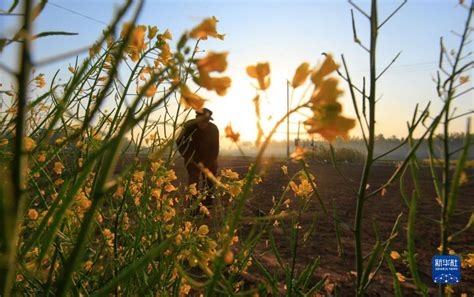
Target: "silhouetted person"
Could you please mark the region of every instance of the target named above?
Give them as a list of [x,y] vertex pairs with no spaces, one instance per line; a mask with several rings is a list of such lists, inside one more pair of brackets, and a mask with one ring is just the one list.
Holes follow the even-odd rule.
[[212,111],[206,108],[200,112],[196,112],[196,118],[185,123],[182,131],[177,140],[177,144],[179,152],[183,156],[188,175],[188,185],[196,183],[198,191],[207,190],[208,194],[203,202],[204,205],[209,206],[212,204],[211,196],[214,188],[213,182],[209,180],[197,165],[201,163],[216,176],[218,166],[217,159],[219,151],[219,131],[216,125],[211,122],[212,118]]

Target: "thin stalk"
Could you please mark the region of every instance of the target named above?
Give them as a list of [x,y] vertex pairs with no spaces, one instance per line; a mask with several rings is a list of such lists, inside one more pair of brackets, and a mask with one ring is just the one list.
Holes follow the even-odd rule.
[[372,1],[370,22],[371,26],[370,51],[370,87],[368,100],[369,102],[369,133],[367,149],[367,154],[358,193],[355,218],[354,223],[355,248],[356,262],[356,270],[357,274],[356,283],[356,296],[363,296],[364,294],[362,279],[364,272],[364,268],[361,233],[362,229],[363,208],[368,181],[373,160],[375,137],[375,122],[376,88],[376,80],[377,76],[376,71],[376,50],[378,29],[377,12],[377,0]]
[[25,118],[27,110],[28,82],[31,71],[31,64],[30,41],[29,35],[31,30],[31,20],[32,0],[25,0],[23,10],[24,15],[22,31],[26,34],[20,50],[20,72],[17,77],[18,85],[18,97],[17,114],[15,123],[14,152],[12,163],[11,177],[13,188],[12,214],[13,213],[11,224],[12,231],[10,236],[6,237],[5,248],[6,259],[5,264],[0,267],[0,295],[10,296],[16,267],[16,254],[17,250],[16,246],[19,235],[19,231],[23,216],[23,207],[26,197],[26,173],[27,157],[24,140],[25,132]]
[[474,3],[472,3],[469,12],[464,29],[457,54],[452,69],[452,74],[445,83],[449,81],[449,86],[447,92],[447,97],[445,102],[444,125],[443,130],[444,136],[443,140],[444,156],[443,181],[443,198],[441,221],[441,254],[446,256],[448,249],[448,227],[449,217],[448,206],[450,203],[449,199],[450,197],[451,181],[449,177],[450,169],[449,134],[450,112],[450,105],[454,95],[454,86],[456,74],[458,73],[458,67],[464,46],[467,40],[467,36],[470,30],[470,25],[474,7]]

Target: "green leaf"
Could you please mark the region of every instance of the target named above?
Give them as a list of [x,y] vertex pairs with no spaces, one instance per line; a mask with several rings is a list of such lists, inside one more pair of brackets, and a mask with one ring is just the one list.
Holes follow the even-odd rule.
[[34,35],[33,39],[36,39],[49,36],[54,36],[58,35],[63,36],[69,36],[80,35],[77,33],[70,32],[58,31],[46,31],[48,32],[44,32]]
[[414,190],[410,203],[408,220],[407,233],[407,238],[408,244],[407,248],[408,252],[408,261],[410,270],[415,284],[417,288],[424,296],[428,296],[427,288],[425,284],[421,280],[418,273],[415,256],[415,224],[417,208],[417,195]]
[[392,260],[391,260],[387,250],[384,253],[384,258],[387,263],[387,265],[392,275],[394,290],[395,296],[397,297],[401,297],[402,295],[402,293],[400,283],[397,276],[397,272],[394,265]]
[[14,0],[12,4],[8,10],[9,13],[13,12],[13,11],[17,6],[19,4],[19,0]]
[[130,264],[120,272],[120,273],[92,295],[93,296],[106,296],[122,282],[130,278],[133,274],[141,269],[144,269],[147,264],[152,260],[164,252],[169,245],[171,241],[168,239],[162,242],[158,245],[147,251],[145,255],[138,260]]

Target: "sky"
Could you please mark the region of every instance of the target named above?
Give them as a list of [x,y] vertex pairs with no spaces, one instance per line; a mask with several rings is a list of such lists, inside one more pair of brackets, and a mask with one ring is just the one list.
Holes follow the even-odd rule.
[[[222,132],[227,124],[231,123],[234,129],[240,132],[244,141],[254,139],[256,134],[254,109],[252,101],[255,95],[253,81],[245,72],[246,66],[269,61],[271,69],[271,86],[262,105],[264,130],[268,131],[276,119],[284,115],[286,110],[287,80],[291,80],[295,70],[300,63],[309,62],[313,67],[323,60],[322,53],[331,53],[337,62],[341,64],[341,53],[345,58],[353,80],[360,85],[363,76],[368,76],[369,54],[353,41],[351,18],[351,5],[346,1],[339,0],[275,1],[268,0],[228,1],[222,0],[206,1],[178,0],[174,1],[148,0],[145,5],[137,23],[157,26],[162,33],[168,28],[176,41],[185,30],[190,30],[206,17],[215,16],[219,19],[218,32],[225,34],[225,40],[208,40],[199,47],[204,50],[227,51],[229,67],[224,74],[232,77],[232,85],[225,97],[206,92],[200,93],[207,99],[206,106],[214,112],[215,122]],[[402,137],[406,134],[406,122],[411,119],[413,111],[417,103],[423,106],[432,101],[432,115],[441,108],[441,102],[436,93],[435,84],[432,79],[436,72],[439,54],[439,40],[443,35],[447,49],[457,48],[460,38],[451,32],[461,32],[468,12],[454,0],[410,0],[380,29],[377,61],[379,72],[401,51],[400,57],[379,81],[378,90],[377,133]],[[48,30],[78,32],[77,36],[45,38],[34,42],[35,53],[34,59],[39,60],[82,47],[90,46],[98,38],[106,23],[110,22],[121,1],[103,0],[55,0],[49,2],[35,24],[35,31],[40,32]],[[369,45],[369,22],[361,13],[354,11],[358,37],[365,45]],[[385,19],[403,1],[379,0],[379,20]],[[474,111],[473,94],[457,98],[454,105],[459,113]],[[36,70],[51,78],[57,69],[65,69],[68,64],[74,64],[74,57]],[[340,101],[344,107],[344,116],[355,117],[347,86],[341,79],[340,85],[346,91]],[[15,26],[14,18],[0,16],[0,34],[7,36]],[[11,47],[0,54],[0,62],[15,67],[16,57],[15,48]],[[304,116],[298,114],[290,119],[293,139],[298,129],[298,122],[304,120]],[[465,130],[466,118],[452,122],[452,131],[461,132]],[[370,1],[353,1],[365,11],[370,12]],[[286,126],[282,126],[275,138],[285,139]],[[0,5],[0,9],[6,9],[11,1],[3,0]],[[295,102],[302,94],[298,88],[293,95]],[[0,81],[5,82],[10,79],[0,71]],[[361,136],[356,127],[351,132],[351,136]],[[465,52],[473,52],[471,43]],[[472,87],[471,81],[464,87]]]

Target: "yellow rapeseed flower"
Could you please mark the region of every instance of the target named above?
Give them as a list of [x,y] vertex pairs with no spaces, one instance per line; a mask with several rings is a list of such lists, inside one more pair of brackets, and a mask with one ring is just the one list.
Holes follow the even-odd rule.
[[174,170],[171,169],[166,172],[166,181],[170,182],[177,179],[177,178],[176,174]]
[[166,222],[170,221],[176,214],[176,213],[175,209],[170,207],[171,208],[166,209],[163,216],[163,221]]
[[173,38],[171,34],[168,29],[164,32],[166,33],[163,33],[162,38],[165,39],[172,40]]
[[339,96],[341,96],[343,92],[337,88],[338,80],[334,78],[330,78],[321,82],[320,86],[314,92],[311,97],[311,100],[313,104],[318,106],[323,104],[327,104],[335,102]]
[[451,285],[446,285],[444,289],[444,292],[445,294],[450,296],[450,295],[454,293],[454,291]]
[[120,35],[121,38],[124,39],[132,28],[133,28],[133,24],[130,22],[126,22],[122,25],[122,29]]
[[206,225],[201,225],[198,229],[197,233],[199,233],[197,234],[203,236],[207,234],[208,234],[209,230],[208,226]]
[[46,161],[46,154],[43,152],[42,152],[38,155],[37,160],[37,161],[41,163]]
[[185,107],[190,108],[192,108],[197,111],[202,111],[204,104],[205,100],[201,97],[195,93],[189,90],[189,89],[186,85],[182,85],[180,89],[181,89],[181,103],[185,105]]
[[227,52],[219,53],[213,52],[209,52],[206,57],[202,58],[203,59],[198,59],[197,63],[199,71],[210,72],[216,71],[219,72],[223,72],[226,70],[227,66],[227,58],[228,54]]
[[[185,296],[189,295],[191,288],[191,286],[187,284],[182,283],[180,286],[179,290],[180,296]],[[197,260],[196,261],[197,263]]]
[[167,65],[169,61],[172,57],[173,56],[170,49],[168,44],[166,43],[164,43],[164,44],[160,46],[161,51],[159,55],[161,61],[163,65]]
[[152,162],[151,165],[151,171],[154,173],[156,173],[161,166],[161,163],[159,162]]
[[294,152],[290,154],[290,158],[295,161],[303,160],[304,158],[305,152],[304,148],[300,146],[296,146]]
[[[149,97],[153,97],[155,94],[157,90],[157,86],[154,84],[153,84],[149,86],[144,93],[144,96]],[[144,87],[142,87],[138,89],[139,93],[142,92],[142,91]]]
[[310,72],[308,63],[304,62],[299,66],[295,72],[292,82],[292,87],[295,88],[299,87],[300,86],[305,82]]
[[[342,136],[345,140],[349,137],[348,133],[355,125],[355,121],[341,115],[342,111],[342,105],[337,102],[337,98],[342,94],[342,91],[338,89],[338,81],[333,78],[327,78],[329,79],[319,80],[311,97],[311,106],[314,116],[308,119],[304,123],[308,129],[308,134],[317,133],[330,142],[334,142],[337,136]],[[326,70],[322,69],[321,73],[325,76],[331,68],[331,66],[326,66]],[[326,61],[322,68],[327,64],[332,65]]]
[[92,269],[92,265],[93,265],[92,261],[88,260],[89,261],[86,261],[84,265],[84,269],[87,271],[90,271]]
[[146,26],[142,25],[137,25],[133,30],[130,45],[135,50],[140,51],[146,48],[145,42],[145,38]]
[[134,179],[132,180],[139,183],[143,182],[145,174],[145,171],[135,171],[133,174],[132,178]]
[[28,217],[32,220],[37,220],[39,215],[37,211],[36,210],[31,208],[31,209],[28,210]]
[[313,119],[309,119],[304,122],[306,126],[307,125],[312,126],[308,129],[308,133],[318,133],[329,142],[334,142],[337,136],[341,136],[345,139],[349,139],[349,132],[355,125],[355,120],[351,119],[341,116],[336,116],[330,120],[324,121],[316,121]]
[[406,281],[406,277],[402,274],[398,272],[396,272],[397,280],[398,278],[399,282],[404,282]]
[[224,256],[224,262],[229,265],[233,263],[234,255],[232,251],[230,250],[228,250]]
[[33,139],[29,137],[25,137],[24,140],[25,150],[28,152],[30,152],[36,147],[36,143]]
[[205,20],[193,29],[190,33],[190,37],[194,39],[199,39],[206,40],[209,36],[211,37],[218,38],[222,40],[224,39],[224,35],[218,33],[216,29],[216,26],[218,21],[213,15],[213,17],[205,19]]
[[102,233],[106,239],[112,239],[114,238],[114,234],[109,230],[111,229],[105,228],[104,228]]
[[266,90],[270,85],[270,79],[268,76],[270,73],[270,67],[269,63],[259,63],[256,65],[252,65],[247,67],[246,70],[248,75],[253,78],[256,78],[259,84],[259,88],[262,90]]
[[177,234],[175,238],[175,241],[176,245],[180,245],[182,242],[182,236],[181,234]]
[[189,185],[189,189],[188,189],[190,194],[194,196],[198,194],[197,187],[196,188],[196,183],[192,183],[194,184]]
[[36,85],[36,87],[41,88],[43,88],[46,84],[45,77],[44,79],[44,74],[40,74],[34,78]]
[[89,50],[89,56],[92,58],[99,53],[101,49],[99,44],[94,44]]
[[60,162],[55,162],[54,167],[54,169],[53,169],[57,175],[63,174],[62,173],[63,169],[65,168],[63,164]]
[[210,212],[208,208],[206,206],[202,205],[201,205],[199,209],[199,212],[205,215],[206,216],[210,217]]
[[158,30],[157,26],[148,26],[148,39],[153,39],[156,35],[158,31]]
[[225,136],[226,138],[230,138],[233,142],[238,142],[240,137],[240,133],[236,132],[234,132],[230,123],[225,128]]
[[200,72],[200,75],[198,79],[198,84],[203,87],[209,90],[214,90],[219,96],[223,96],[227,94],[227,90],[231,85],[231,81],[230,77],[224,76],[226,77],[211,77],[205,72]]
[[176,191],[176,187],[175,186],[171,184],[167,184],[165,187],[165,191],[169,193],[169,192]]
[[306,197],[310,195],[308,194],[311,194],[313,190],[311,184],[306,180],[302,180],[300,185],[299,186],[293,181],[292,180],[289,184],[290,187],[297,196],[302,197]]
[[226,178],[233,179],[237,179],[239,178],[239,174],[235,172],[230,169],[224,169],[226,170],[221,170],[221,176],[228,177]]
[[469,77],[468,75],[466,76],[460,76],[460,79],[459,77],[460,84],[464,84],[468,82],[469,81]]
[[314,84],[317,85],[322,81],[324,77],[330,74],[334,71],[338,69],[339,65],[337,65],[334,61],[331,54],[327,54],[325,60],[322,65],[322,66],[311,75],[311,79]]
[[401,258],[400,254],[396,251],[391,251],[390,256],[393,260],[397,260]]

